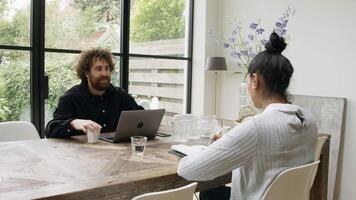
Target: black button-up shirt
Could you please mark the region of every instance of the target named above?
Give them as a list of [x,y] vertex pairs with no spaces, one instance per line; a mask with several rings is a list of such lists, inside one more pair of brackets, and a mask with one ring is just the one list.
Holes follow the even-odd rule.
[[45,133],[47,138],[54,137],[63,138],[75,135],[84,134],[82,131],[78,131],[70,127],[70,122],[75,119],[86,119],[94,121],[102,126],[101,132],[111,132],[115,131],[122,110],[140,110],[142,109],[128,93],[122,89],[114,86],[110,84],[109,88],[105,92],[102,96],[95,96],[90,93],[86,82],[82,80],[82,83],[71,88],[59,99],[58,105],[53,114],[53,118],[47,125]]

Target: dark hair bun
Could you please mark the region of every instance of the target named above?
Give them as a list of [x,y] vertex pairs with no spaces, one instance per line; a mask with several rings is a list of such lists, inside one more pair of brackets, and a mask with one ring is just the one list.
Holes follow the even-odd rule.
[[271,33],[269,40],[265,45],[267,52],[272,53],[280,53],[286,48],[287,44],[285,42],[284,38],[279,36],[277,33],[273,32],[274,33]]

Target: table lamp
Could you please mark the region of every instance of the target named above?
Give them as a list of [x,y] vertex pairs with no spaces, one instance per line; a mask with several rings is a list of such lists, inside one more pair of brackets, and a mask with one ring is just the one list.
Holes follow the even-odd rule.
[[216,116],[216,102],[217,94],[216,96],[217,88],[217,72],[220,71],[226,71],[227,69],[227,67],[225,57],[207,57],[205,65],[205,70],[212,71],[216,72],[215,73],[215,90],[214,92],[215,96],[215,100],[214,113]]

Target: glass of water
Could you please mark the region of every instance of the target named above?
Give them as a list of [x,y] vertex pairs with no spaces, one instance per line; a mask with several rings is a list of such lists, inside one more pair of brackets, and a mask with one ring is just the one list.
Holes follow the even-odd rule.
[[132,136],[131,139],[131,143],[132,155],[135,156],[143,156],[146,148],[147,141],[147,137],[143,136]]

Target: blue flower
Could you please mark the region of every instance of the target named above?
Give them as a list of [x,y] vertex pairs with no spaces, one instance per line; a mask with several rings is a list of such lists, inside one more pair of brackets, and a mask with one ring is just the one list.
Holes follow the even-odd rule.
[[257,34],[263,34],[264,31],[266,31],[262,28],[258,28],[260,29],[256,29]]
[[255,30],[257,28],[258,24],[256,23],[251,23],[250,26],[251,29]]
[[[221,43],[225,49],[229,49],[229,53],[232,58],[236,60],[237,65],[242,68],[246,73],[250,61],[259,53],[263,50],[268,38],[265,38],[264,32],[267,30],[260,26],[260,20],[250,23],[248,27],[247,33],[247,37],[243,35],[241,23],[236,19],[231,23],[232,27],[231,35],[225,40],[221,40],[216,31],[209,30],[209,34],[211,34],[216,40],[221,42]],[[289,17],[294,14],[295,11],[288,8],[282,15],[275,23],[274,31],[280,36],[286,37],[287,32],[287,26],[289,21]]]
[[283,26],[282,25],[279,21],[277,22],[276,22],[275,26],[279,28]]
[[281,31],[281,35],[284,36],[285,36],[287,31],[288,30],[284,29],[279,30]]
[[240,54],[243,56],[248,56],[248,51],[247,50],[243,50],[239,52],[241,53]]
[[233,53],[232,51],[230,55],[235,58],[240,58],[241,56],[241,54],[236,52],[237,51],[233,51]]
[[286,29],[280,28],[276,28],[274,31],[281,37],[285,36],[287,31]]
[[288,19],[287,19],[282,22],[282,23],[285,28],[288,22]]

